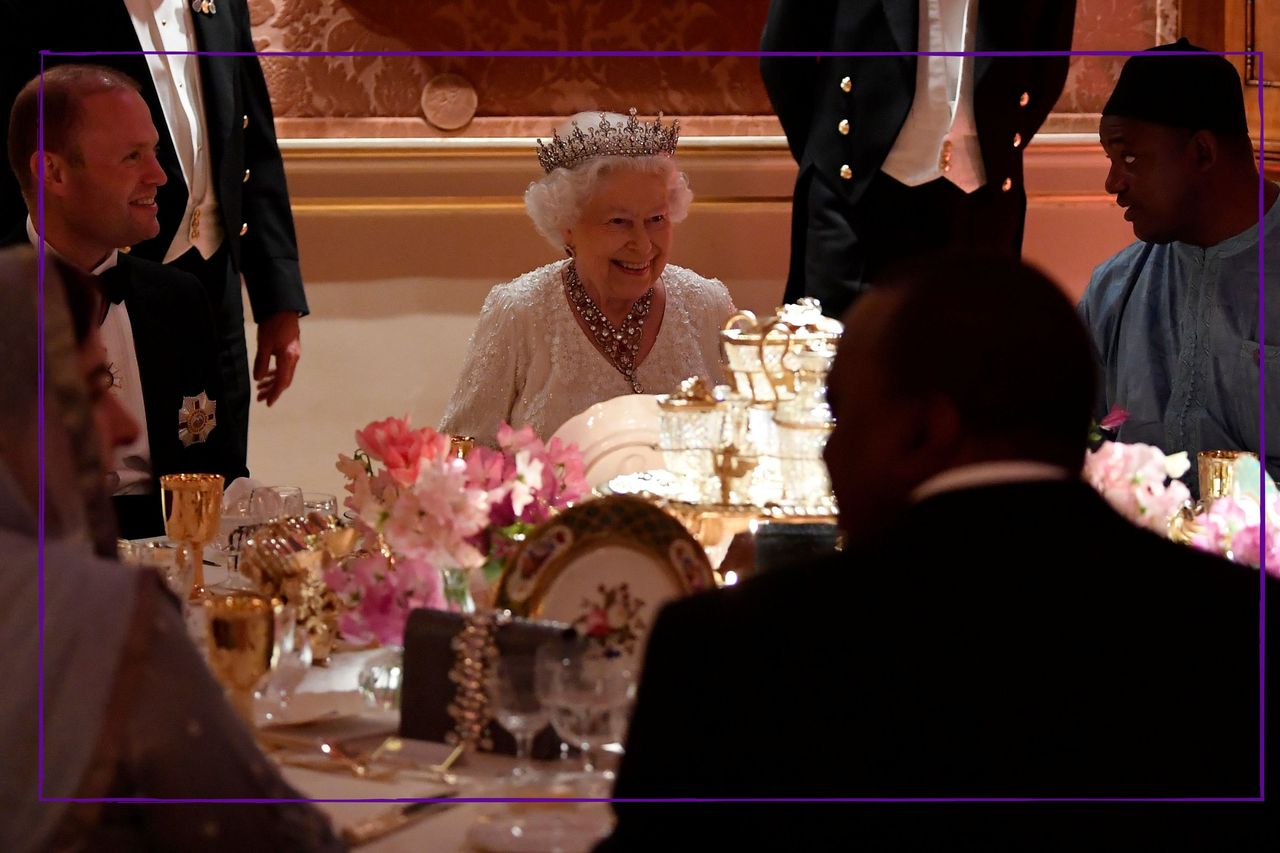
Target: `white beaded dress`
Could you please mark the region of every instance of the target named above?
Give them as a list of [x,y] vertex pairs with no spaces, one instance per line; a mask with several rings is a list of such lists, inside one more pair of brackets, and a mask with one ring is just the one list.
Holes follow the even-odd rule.
[[[469,347],[462,373],[439,426],[443,433],[473,436],[479,443],[494,445],[498,426],[503,420],[516,427],[530,425],[541,439],[548,439],[564,422],[596,403],[633,392],[629,383],[581,331],[565,295],[562,274],[568,260],[561,260],[494,287],[487,297]],[[729,292],[719,280],[704,278],[689,270],[668,263],[660,277],[666,289],[666,305],[658,337],[635,373],[645,394],[665,394],[676,390],[683,379],[696,375],[716,384],[724,382],[718,335],[725,321],[735,311]]]

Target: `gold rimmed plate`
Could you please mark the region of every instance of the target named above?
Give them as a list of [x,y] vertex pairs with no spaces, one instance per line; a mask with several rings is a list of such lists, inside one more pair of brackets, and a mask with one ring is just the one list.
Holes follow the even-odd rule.
[[650,503],[636,497],[617,495],[588,501],[565,511],[533,531],[506,567],[499,582],[496,604],[526,618],[550,619],[571,624],[581,633],[594,637],[626,654],[638,654],[660,606],[668,600],[716,586],[705,551],[679,521]]

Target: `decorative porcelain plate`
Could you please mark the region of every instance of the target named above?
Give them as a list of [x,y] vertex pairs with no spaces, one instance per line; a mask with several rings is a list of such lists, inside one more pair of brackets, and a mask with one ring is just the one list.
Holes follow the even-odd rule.
[[533,531],[505,569],[499,582],[497,605],[523,617],[554,620],[572,624],[580,633],[596,637],[629,655],[638,654],[659,607],[668,600],[716,586],[706,554],[681,523],[657,507],[639,498],[618,495],[592,500],[570,508]]
[[565,422],[553,435],[563,442],[575,444],[582,453],[585,479],[592,488],[619,475],[661,467],[662,459],[658,446],[660,412],[654,395],[629,394],[598,403]]

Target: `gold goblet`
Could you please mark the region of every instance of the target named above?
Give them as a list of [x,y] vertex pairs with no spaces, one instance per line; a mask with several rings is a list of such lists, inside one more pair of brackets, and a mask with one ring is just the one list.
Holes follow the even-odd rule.
[[1201,451],[1197,456],[1201,503],[1207,507],[1217,499],[1231,494],[1234,477],[1234,466],[1237,460],[1243,457],[1258,458],[1257,454],[1248,451],[1228,450]]
[[207,658],[210,669],[223,687],[233,708],[249,726],[253,726],[253,692],[260,679],[270,670],[275,642],[275,607],[271,598],[250,592],[237,592],[228,594],[208,596],[203,603],[206,619],[206,636]]
[[160,477],[162,504],[166,533],[178,546],[177,563],[190,567],[193,582],[189,599],[198,599],[204,595],[203,553],[205,545],[217,535],[221,514],[221,506],[224,481],[222,475],[206,474],[174,474]]
[[460,459],[465,459],[475,444],[475,440],[472,436],[456,435],[450,435],[450,454]]

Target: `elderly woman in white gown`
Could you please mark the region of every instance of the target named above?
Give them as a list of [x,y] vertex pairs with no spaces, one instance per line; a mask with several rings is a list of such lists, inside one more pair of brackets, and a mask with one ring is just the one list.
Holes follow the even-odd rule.
[[641,123],[632,115],[580,112],[555,134],[549,146],[539,142],[539,160],[547,174],[528,188],[524,202],[538,232],[568,257],[493,288],[487,297],[458,382],[441,423],[441,431],[493,445],[499,424],[528,425],[545,440],[564,422],[596,403],[626,394],[656,394],[673,392],[684,378],[696,375],[714,384],[723,381],[717,332],[735,310],[725,285],[669,263],[674,226],[686,217],[692,196],[687,177],[673,161],[679,124]]

